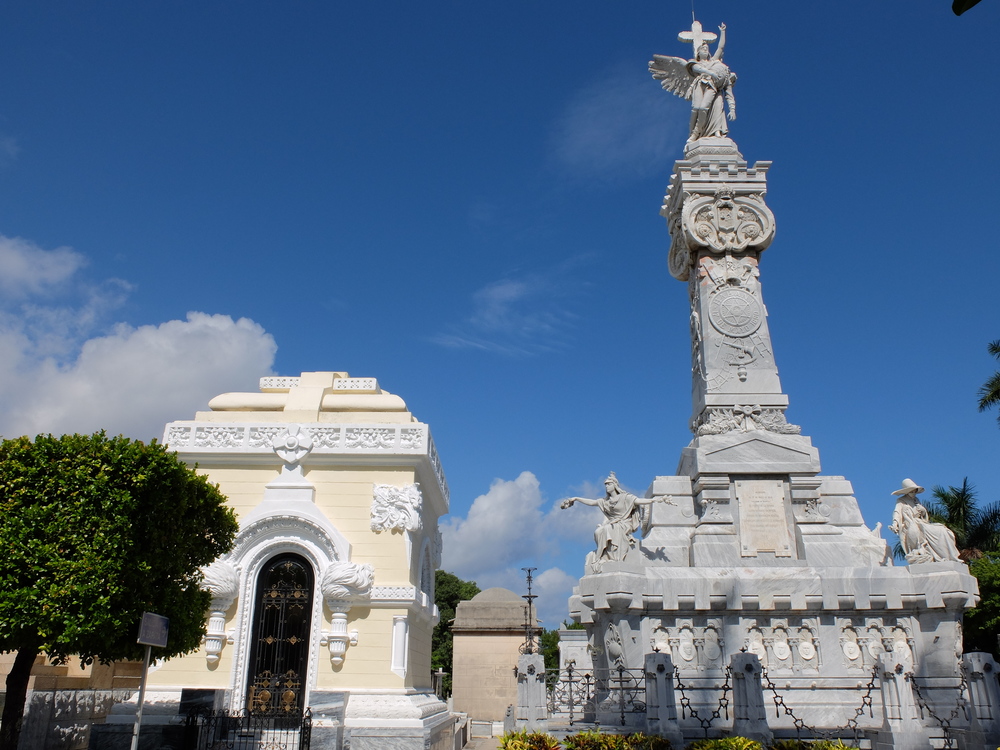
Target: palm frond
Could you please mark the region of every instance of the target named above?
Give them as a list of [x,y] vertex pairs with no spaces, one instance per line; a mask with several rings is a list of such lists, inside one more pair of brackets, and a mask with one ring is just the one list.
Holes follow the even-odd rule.
[[942,523],[952,530],[955,535],[957,544],[960,549],[967,545],[971,531],[978,526],[980,512],[978,508],[975,488],[965,477],[960,487],[950,486],[946,488],[936,485],[931,489],[936,501],[927,504],[927,509],[932,521]]
[[976,526],[971,530],[966,543],[971,547],[975,547],[981,550],[990,552],[1000,550],[1000,502],[995,502],[979,510]]
[[[990,377],[978,391],[978,407],[980,412],[984,411],[1000,404],[1000,372],[996,372]],[[987,347],[989,353],[996,358],[1000,360],[1000,338],[989,343]],[[1000,415],[998,415],[998,422],[1000,422]]]

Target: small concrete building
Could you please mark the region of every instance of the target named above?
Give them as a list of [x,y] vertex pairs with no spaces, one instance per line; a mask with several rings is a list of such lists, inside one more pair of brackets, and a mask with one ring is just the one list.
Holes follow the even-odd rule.
[[505,588],[490,588],[480,593],[470,600],[459,603],[453,627],[453,698],[455,710],[469,715],[471,719],[497,721],[503,720],[507,707],[517,703],[517,684],[516,673],[520,648],[526,641],[527,604],[523,598]]

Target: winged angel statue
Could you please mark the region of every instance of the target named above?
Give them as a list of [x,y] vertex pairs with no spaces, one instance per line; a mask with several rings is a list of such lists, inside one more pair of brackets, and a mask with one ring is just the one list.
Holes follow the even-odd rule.
[[683,32],[679,38],[683,41],[693,40],[696,47],[695,59],[687,61],[681,58],[658,55],[649,63],[649,69],[655,79],[660,80],[664,89],[692,102],[689,142],[706,137],[722,137],[728,134],[724,105],[728,105],[728,120],[736,120],[735,100],[732,89],[737,77],[722,60],[725,43],[725,24],[720,25],[717,48],[714,55],[710,55],[709,44],[715,37],[714,33],[703,33],[696,21],[691,32]]

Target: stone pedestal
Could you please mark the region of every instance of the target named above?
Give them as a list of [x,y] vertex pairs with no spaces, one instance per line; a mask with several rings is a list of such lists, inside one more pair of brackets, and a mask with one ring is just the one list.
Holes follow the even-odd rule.
[[736,653],[731,658],[731,672],[733,683],[733,734],[755,740],[767,747],[773,740],[773,735],[768,726],[761,679],[762,673],[761,662],[755,653]]
[[515,715],[517,727],[533,732],[546,732],[548,721],[544,657],[538,653],[521,655],[518,661],[517,682],[517,707]]
[[674,689],[674,669],[669,655],[665,653],[655,652],[645,654],[645,663],[646,683],[645,687],[647,711],[647,733],[667,738],[673,747],[681,748],[684,744],[677,720],[677,707]]

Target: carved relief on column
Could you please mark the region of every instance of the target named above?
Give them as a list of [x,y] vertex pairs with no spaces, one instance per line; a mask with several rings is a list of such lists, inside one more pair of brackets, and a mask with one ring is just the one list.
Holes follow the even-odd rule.
[[653,628],[650,640],[650,647],[653,652],[671,654],[671,647],[669,643],[669,631],[661,622]]
[[877,663],[881,654],[887,651],[891,651],[891,645],[886,649],[886,641],[885,632],[881,626],[880,622],[869,621],[867,629],[867,644],[866,649],[871,659],[872,664]]
[[690,626],[685,626],[680,628],[678,635],[679,640],[678,653],[684,666],[693,667],[697,666],[696,658],[697,656],[697,650],[695,644],[694,632]]
[[692,424],[692,431],[699,436],[721,434],[733,432],[744,433],[756,430],[761,430],[782,434],[801,434],[801,427],[787,422],[784,409],[777,407],[762,407],[758,403],[728,407],[709,407],[703,410]]
[[[913,662],[913,640],[910,629],[898,624],[891,629],[890,639],[892,644],[892,650],[898,654],[905,661]],[[960,651],[962,644],[959,642],[956,652],[956,657],[960,659],[962,655]]]
[[796,650],[803,668],[819,669],[815,632],[804,624],[803,626],[799,628]]
[[624,668],[627,667],[624,642],[619,629],[614,623],[610,623],[606,631],[604,638],[605,652],[608,662],[608,669]]
[[679,195],[667,196],[667,203],[660,212],[668,218],[668,226],[672,239],[668,262],[670,273],[679,280],[687,281],[700,248],[715,253],[758,253],[767,248],[773,238],[775,227],[773,214],[766,205],[760,193],[738,195],[732,187],[724,185],[711,194],[697,193],[685,195],[682,204]]
[[704,247],[719,253],[751,250],[762,251],[769,245],[774,235],[774,217],[760,194],[737,195],[730,186],[722,186],[712,195],[693,195],[685,201],[681,214],[681,223],[689,248]]
[[[707,392],[717,392],[726,387],[734,375],[741,383],[746,383],[755,370],[771,371],[775,368],[769,335],[765,323],[767,313],[760,295],[758,259],[754,254],[734,255],[728,252],[720,257],[704,251],[693,263],[695,272],[691,281],[693,324],[697,318],[699,355],[702,371],[699,376]],[[768,409],[755,414],[751,429],[779,429],[783,423],[781,410]],[[736,414],[741,423],[747,421]],[[753,408],[756,404],[742,404]]]
[[721,668],[724,643],[720,633],[721,623],[717,621],[710,621],[709,625],[704,630],[704,654],[706,662],[706,667],[715,669]]
[[766,668],[768,664],[768,656],[763,634],[762,630],[755,624],[748,629],[746,645],[746,650],[751,653],[756,655],[760,661],[761,665]]
[[851,624],[851,620],[845,620],[841,626],[840,633],[840,647],[844,654],[844,664],[850,669],[865,669],[865,663],[861,648],[862,646],[858,632]]
[[225,631],[225,615],[237,598],[239,587],[239,573],[232,564],[224,560],[218,560],[203,568],[204,580],[203,588],[211,594],[212,598],[209,609],[208,624],[205,639],[206,660],[211,665],[217,663],[228,638]]
[[373,484],[373,499],[371,509],[371,530],[377,533],[388,530],[416,532],[422,530],[422,495],[417,483],[403,486]]
[[321,644],[329,647],[332,662],[336,667],[343,663],[348,644],[357,646],[358,634],[356,630],[349,633],[347,629],[347,616],[351,606],[369,600],[374,579],[374,570],[371,564],[359,564],[343,561],[335,561],[326,568],[319,584],[326,602],[332,613],[331,631],[323,631]]
[[776,660],[775,667],[788,669],[792,667],[792,649],[789,643],[787,629],[780,625],[773,628],[772,646],[771,650]]

